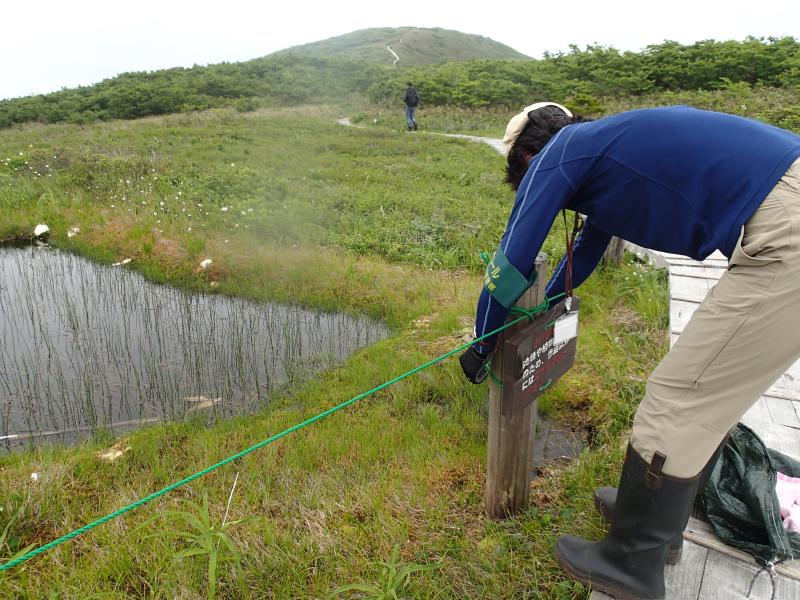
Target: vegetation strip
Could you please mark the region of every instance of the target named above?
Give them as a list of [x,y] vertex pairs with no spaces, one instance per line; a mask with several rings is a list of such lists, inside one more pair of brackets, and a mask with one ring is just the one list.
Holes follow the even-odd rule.
[[443,360],[481,340],[488,338],[526,319],[530,319],[549,308],[550,302],[559,296],[551,298],[545,298],[544,302],[530,309],[515,308],[514,313],[521,316],[480,337],[465,343],[413,369],[302,422],[289,428],[242,451],[128,505],[48,543],[0,565],[0,571],[7,571],[30,559],[139,507],[232,462],[249,454],[302,428],[326,417],[372,394],[388,387]]

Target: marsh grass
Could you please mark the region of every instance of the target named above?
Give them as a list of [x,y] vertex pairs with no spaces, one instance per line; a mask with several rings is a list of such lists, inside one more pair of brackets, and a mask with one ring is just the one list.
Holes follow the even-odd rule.
[[[247,521],[247,519],[227,521],[228,512],[238,478],[237,473],[228,501],[225,514],[220,524],[216,526],[210,512],[207,492],[203,492],[202,503],[198,505],[190,502],[186,510],[171,510],[160,516],[172,522],[166,533],[180,539],[188,546],[174,554],[174,558],[178,561],[177,568],[181,568],[184,560],[192,558],[205,558],[207,565],[207,583],[208,598],[212,600],[216,598],[219,569],[228,563],[237,581],[239,593],[246,593],[240,571],[242,555],[228,534],[228,530]],[[184,524],[185,529],[175,528],[175,524]],[[150,521],[144,524],[150,525]]]
[[0,364],[2,397],[0,426],[6,446],[35,442],[41,438],[75,439],[81,433],[132,426],[160,419],[181,419],[203,410],[208,421],[238,413],[248,413],[266,405],[272,395],[344,359],[349,352],[383,337],[387,330],[377,321],[340,314],[308,311],[300,307],[260,303],[215,295],[189,293],[170,287],[153,285],[126,268],[101,267],[64,252],[36,248],[0,250],[0,275],[4,288],[4,302],[0,303]]
[[376,583],[352,584],[338,587],[327,598],[332,599],[349,592],[360,592],[360,597],[366,598],[370,600],[402,600],[409,597],[404,593],[414,573],[428,571],[436,568],[436,565],[420,565],[413,562],[409,563],[399,560],[400,545],[395,545],[388,560],[379,562],[381,569],[380,580]]
[[[87,441],[71,449],[46,446],[2,458],[0,476],[0,527],[17,515],[8,532],[23,544],[41,544],[325,410],[461,344],[469,334],[482,268],[477,252],[495,247],[510,209],[511,195],[502,187],[501,158],[490,148],[461,141],[340,127],[304,111],[242,115],[220,112],[84,127],[27,127],[0,132],[1,158],[35,151],[68,157],[57,175],[38,177],[0,167],[0,210],[5,211],[1,238],[47,221],[56,245],[108,264],[132,256],[131,266],[153,281],[169,281],[186,289],[368,314],[385,320],[393,335],[356,353],[347,362],[276,396],[268,409],[208,426],[202,421],[160,424],[125,435],[123,442],[132,449],[110,464],[95,455],[114,440]],[[581,287],[582,311],[577,366],[541,399],[540,409],[590,433],[591,447],[574,463],[549,466],[533,484],[530,510],[503,523],[486,520],[483,510],[486,421],[485,388],[466,385],[456,360],[448,360],[242,459],[235,469],[242,472],[229,519],[253,518],[229,530],[229,538],[242,556],[240,571],[246,591],[240,594],[232,572],[219,576],[219,597],[274,598],[323,598],[342,585],[384,582],[383,566],[398,545],[397,565],[438,565],[409,577],[404,593],[413,598],[587,599],[588,591],[564,577],[552,557],[553,540],[563,532],[598,537],[604,527],[591,506],[594,487],[616,483],[627,427],[649,371],[667,347],[661,319],[640,315],[624,278],[639,277],[639,267],[630,262],[598,272]],[[23,598],[102,596],[108,598],[205,598],[208,593],[208,564],[187,560],[177,569],[173,557],[187,546],[163,530],[183,527],[172,518],[142,526],[151,517],[201,504],[205,492],[212,524],[221,522],[232,471],[223,468],[162,499],[82,536],[0,578],[0,595]],[[85,157],[98,154],[123,162],[127,170],[143,156],[157,173],[141,174],[154,188],[129,187],[118,171],[94,171]],[[68,183],[75,168],[93,176],[104,193]],[[562,252],[563,231],[557,228],[545,246],[554,262]],[[214,259],[214,276],[195,270],[205,256]],[[215,210],[188,213],[189,198]],[[76,225],[82,233],[69,239],[64,232]],[[663,295],[657,276],[652,289]]]

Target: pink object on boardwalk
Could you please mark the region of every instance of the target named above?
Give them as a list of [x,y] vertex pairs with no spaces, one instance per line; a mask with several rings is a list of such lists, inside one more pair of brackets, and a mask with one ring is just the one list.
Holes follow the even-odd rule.
[[779,472],[777,474],[776,491],[779,501],[781,516],[784,521],[783,524],[785,529],[800,533],[800,477],[791,477]]
[[785,529],[798,533],[800,533],[800,504],[794,504],[791,508],[789,515],[783,520],[783,525]]

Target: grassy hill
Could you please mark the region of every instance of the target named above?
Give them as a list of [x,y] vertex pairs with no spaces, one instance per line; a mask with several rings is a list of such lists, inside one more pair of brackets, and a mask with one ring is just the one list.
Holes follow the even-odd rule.
[[478,59],[527,59],[528,57],[505,45],[486,37],[438,28],[424,28],[405,27],[401,28],[370,28],[316,42],[293,47],[275,54],[291,53],[305,56],[350,58],[392,65],[396,59],[387,49],[387,44],[400,57],[396,65],[402,67],[431,64],[450,61],[462,61]]

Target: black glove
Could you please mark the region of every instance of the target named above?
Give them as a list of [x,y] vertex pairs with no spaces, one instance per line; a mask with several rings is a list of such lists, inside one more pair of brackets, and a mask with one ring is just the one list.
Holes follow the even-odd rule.
[[482,353],[477,350],[475,346],[472,346],[460,356],[459,361],[463,371],[468,380],[474,384],[481,384],[486,378],[490,367],[489,362],[491,353]]

